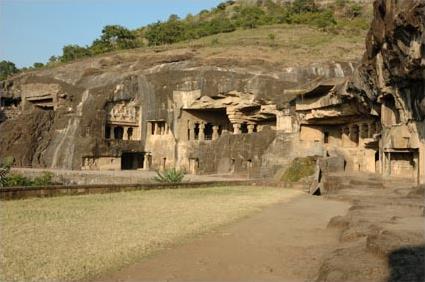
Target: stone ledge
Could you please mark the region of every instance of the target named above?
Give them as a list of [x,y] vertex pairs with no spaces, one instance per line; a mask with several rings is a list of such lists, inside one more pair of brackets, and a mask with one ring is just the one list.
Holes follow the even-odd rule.
[[93,194],[110,193],[147,190],[172,189],[197,188],[201,188],[219,186],[257,185],[261,185],[276,186],[276,184],[263,181],[249,180],[238,181],[219,181],[197,182],[190,182],[174,184],[170,183],[133,184],[95,185],[61,185],[45,187],[20,187],[0,188],[0,200],[15,200],[33,198],[40,198],[62,196]]

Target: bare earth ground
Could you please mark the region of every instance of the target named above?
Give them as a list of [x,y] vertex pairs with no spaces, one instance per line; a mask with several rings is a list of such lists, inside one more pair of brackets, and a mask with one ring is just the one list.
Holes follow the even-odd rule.
[[11,201],[0,201],[0,281],[78,281],[92,279],[109,272],[113,272],[153,255],[164,249],[187,241],[252,215],[273,204],[288,202],[302,194],[300,191],[262,187],[244,186],[242,187],[216,187],[196,189],[182,189],[139,191],[118,193],[31,199]]
[[414,184],[405,179],[393,179],[385,181],[374,175],[359,174],[327,177],[331,183],[326,199],[304,195],[293,200],[289,203],[275,205],[250,218],[189,243],[143,261],[111,275],[107,275],[96,281],[256,281],[353,281],[420,282],[425,281],[425,228],[424,187],[413,188]]
[[337,201],[329,201],[319,198],[303,195],[287,203],[277,204],[252,217],[174,249],[169,250],[164,253],[123,270],[115,274],[101,278],[97,281],[303,281],[313,279],[317,273],[324,255],[333,250],[338,242],[338,230],[326,228],[330,219],[336,215],[342,215],[346,213],[349,207],[348,203]]

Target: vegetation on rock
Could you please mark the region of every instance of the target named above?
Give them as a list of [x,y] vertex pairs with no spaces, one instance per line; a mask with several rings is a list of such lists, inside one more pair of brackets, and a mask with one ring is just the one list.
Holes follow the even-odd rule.
[[7,182],[7,178],[10,172],[11,166],[13,165],[14,159],[11,157],[7,157],[2,160],[0,160],[0,187],[2,187],[6,186]]
[[173,169],[168,169],[163,172],[157,171],[157,176],[153,178],[155,179],[153,180],[163,183],[180,183],[183,181],[185,174],[184,172],[175,168],[171,168]]
[[18,72],[19,70],[14,63],[11,63],[13,62],[3,60],[3,61],[0,62],[0,81],[4,80],[9,76],[14,74]]
[[306,177],[313,175],[315,172],[316,162],[316,158],[314,157],[306,157],[304,158],[296,158],[292,161],[290,166],[287,168],[282,177],[282,180],[288,182],[296,182]]
[[[49,172],[44,172],[39,176],[32,179],[17,173],[10,173],[10,165],[8,170],[1,168],[0,171],[0,187],[13,187],[44,186],[52,185],[53,184],[52,180],[53,174]],[[8,172],[3,177],[3,171]]]

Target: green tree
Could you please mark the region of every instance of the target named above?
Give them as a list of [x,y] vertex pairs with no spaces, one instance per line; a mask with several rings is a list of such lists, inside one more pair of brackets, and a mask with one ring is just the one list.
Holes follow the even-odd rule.
[[72,61],[76,59],[90,56],[90,51],[86,48],[76,45],[67,45],[63,47],[63,54],[60,59],[63,62],[68,62]]
[[313,12],[317,12],[318,10],[314,0],[296,0],[292,3],[291,8],[292,12],[294,13],[298,13]]
[[265,21],[266,16],[265,12],[259,7],[255,6],[247,6],[245,7],[244,7],[239,10],[239,14],[235,16],[236,21],[238,25],[244,28],[251,28],[251,29],[255,28],[259,25],[264,24],[264,19]]
[[0,81],[7,79],[7,77],[16,73],[20,71],[19,70],[15,65],[15,64],[9,61],[6,61],[4,60],[0,62]]
[[186,27],[184,23],[175,19],[171,19],[166,22],[158,22],[154,24],[149,25],[147,30],[145,33],[145,37],[149,42],[149,46],[155,46],[165,44],[170,44],[184,40],[186,32]]
[[112,49],[128,49],[137,47],[135,35],[129,30],[119,25],[108,25],[103,28],[102,33],[100,40],[102,42],[108,46]]
[[36,69],[44,67],[44,64],[39,62],[37,62],[33,64],[33,67]]
[[48,63],[56,63],[59,59],[59,58],[55,56],[51,56],[49,59]]

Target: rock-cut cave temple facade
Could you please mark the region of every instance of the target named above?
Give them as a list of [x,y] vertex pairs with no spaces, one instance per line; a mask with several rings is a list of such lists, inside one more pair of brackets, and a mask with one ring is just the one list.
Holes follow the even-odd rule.
[[230,174],[253,177],[271,177],[297,157],[309,156],[336,157],[344,160],[345,171],[358,171],[413,178],[425,184],[425,57],[424,12],[424,5],[419,1],[400,2],[387,0],[375,2],[375,17],[367,41],[367,50],[361,63],[349,62],[333,62],[292,67],[279,70],[267,70],[256,67],[226,67],[218,65],[203,65],[190,50],[160,53],[149,56],[132,53],[128,55],[114,54],[20,75],[5,82],[2,88],[0,127],[0,156],[13,155],[17,166],[25,166],[81,170],[160,170],[175,167],[194,174]]

